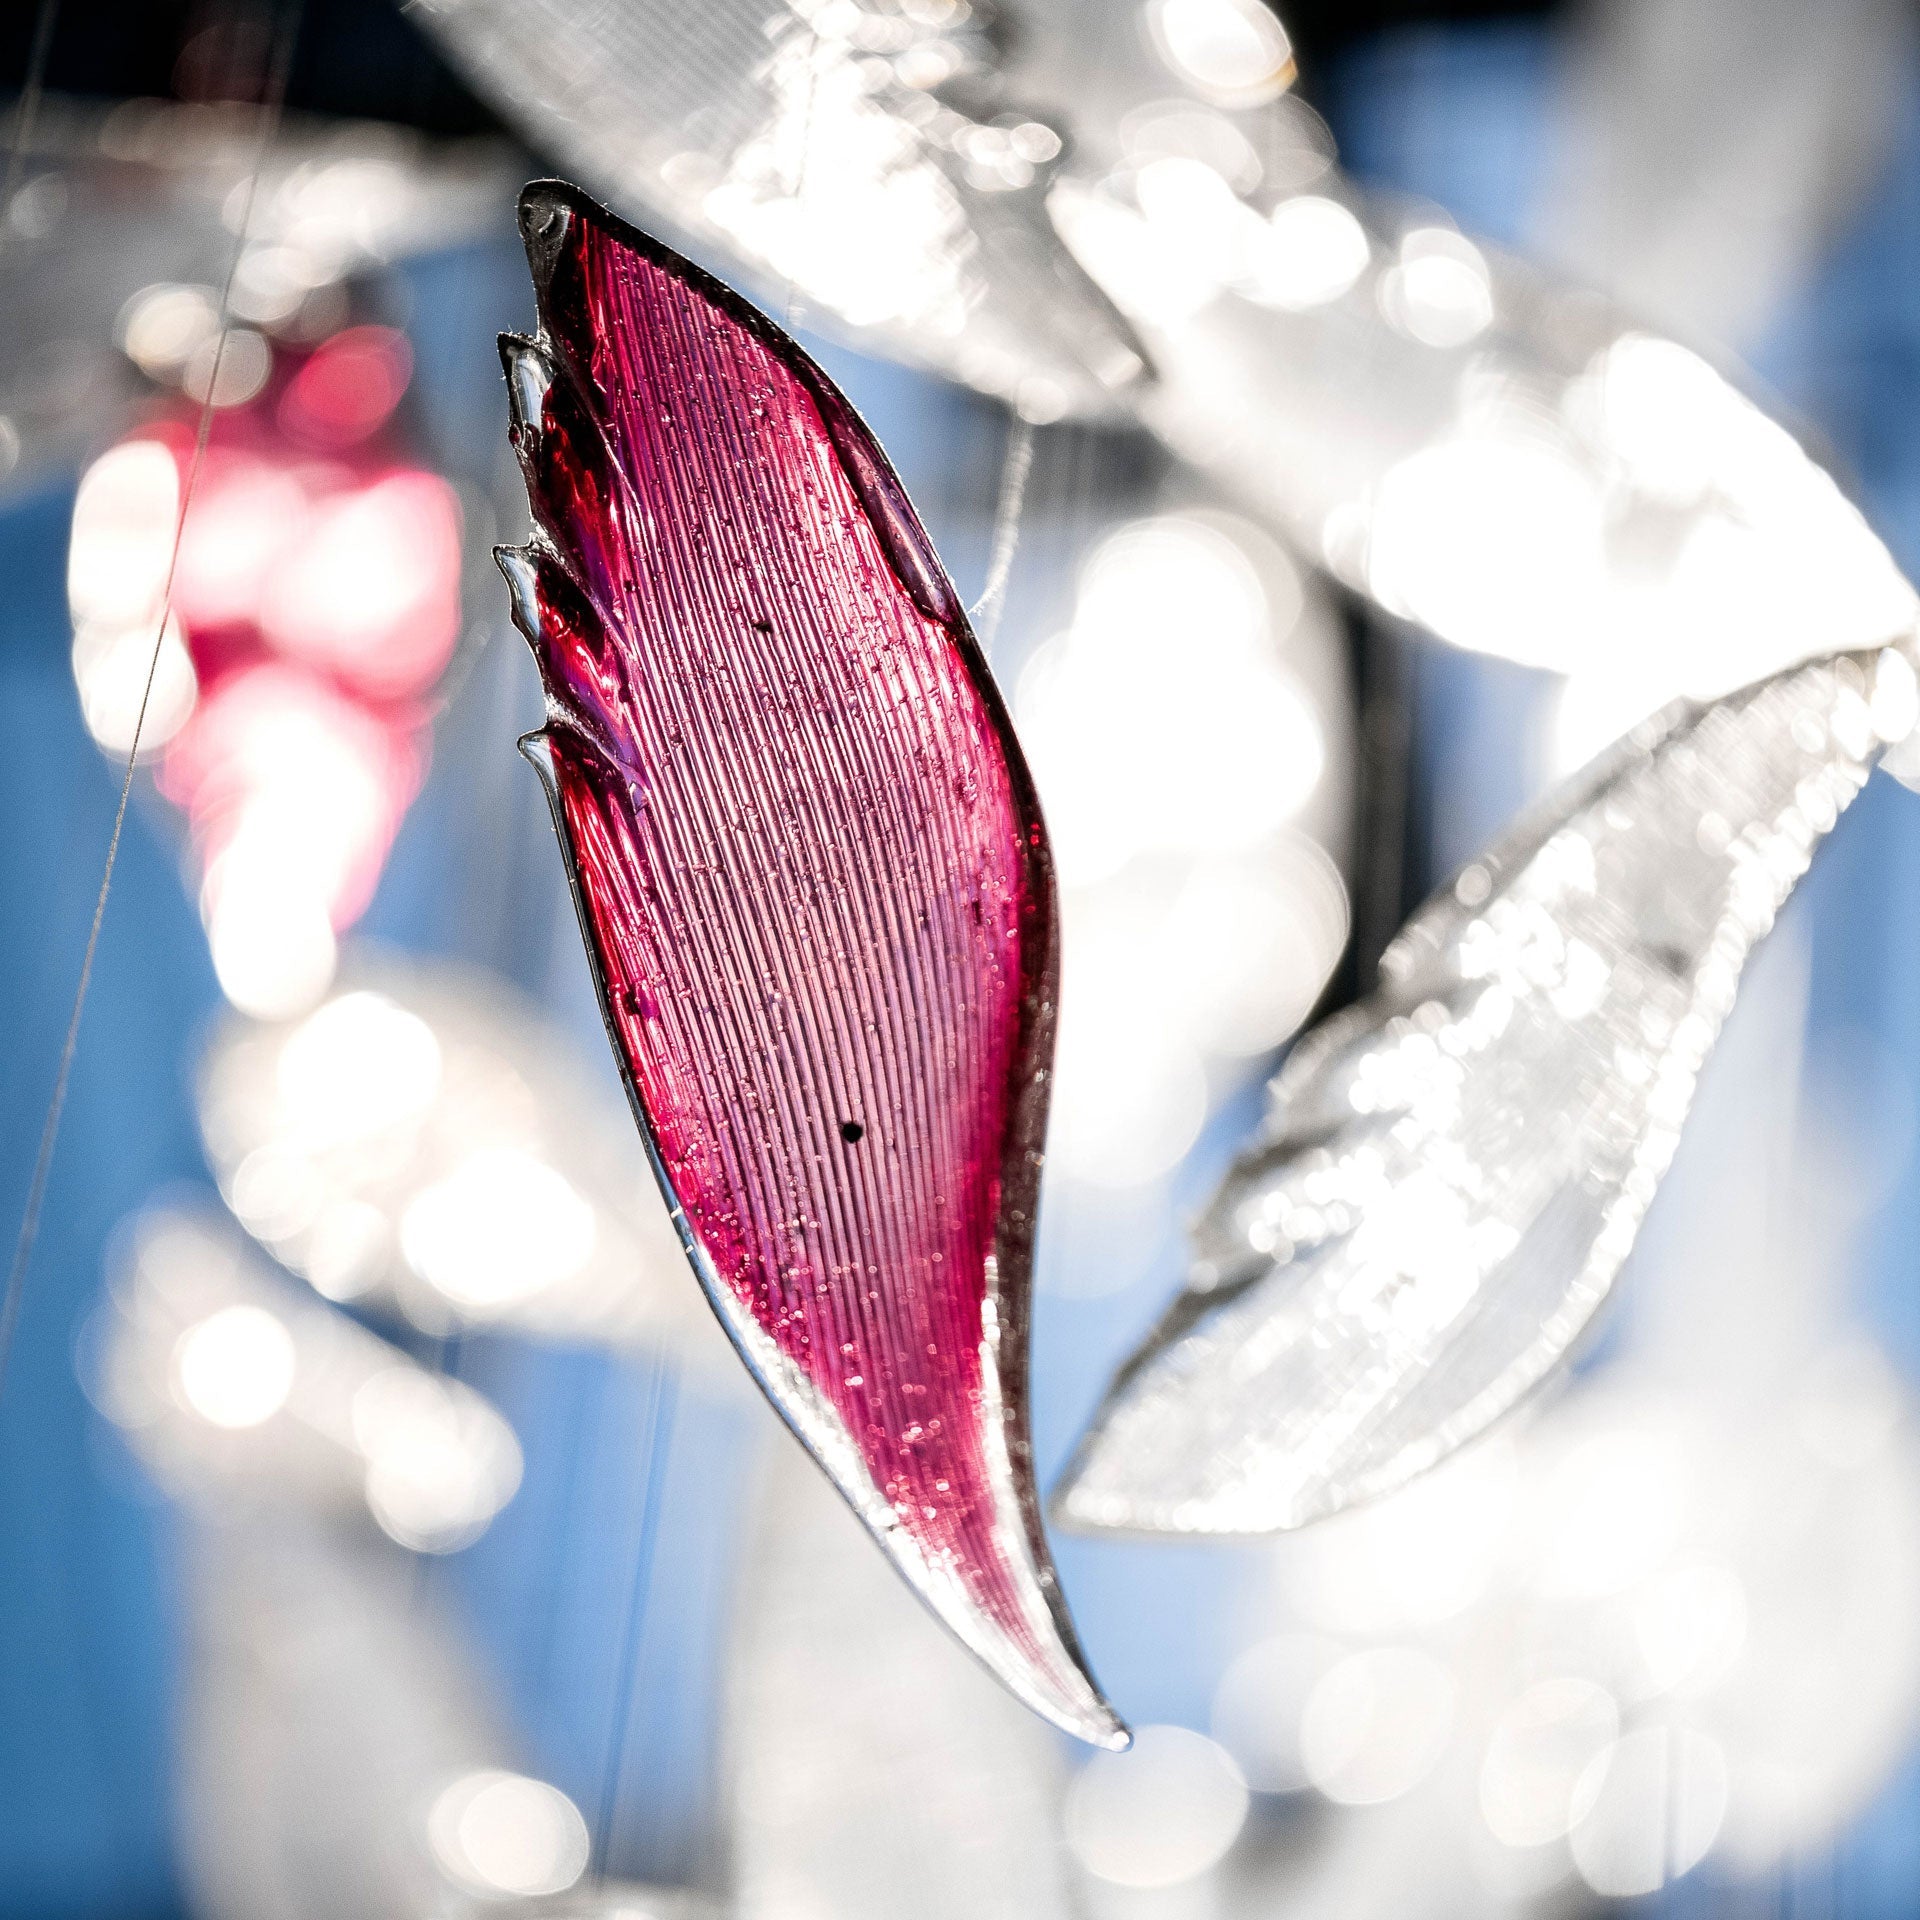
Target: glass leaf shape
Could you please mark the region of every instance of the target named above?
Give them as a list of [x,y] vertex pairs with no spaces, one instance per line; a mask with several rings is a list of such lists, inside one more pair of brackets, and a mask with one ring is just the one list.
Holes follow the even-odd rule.
[[1837,655],[1784,672],[1707,706],[1676,703],[1632,731],[1419,911],[1383,958],[1379,989],[1302,1041],[1276,1079],[1266,1137],[1237,1163],[1199,1222],[1185,1292],[1114,1382],[1056,1497],[1056,1513],[1076,1526],[1144,1532],[1242,1534],[1294,1527],[1400,1485],[1488,1427],[1560,1360],[1608,1291],[1674,1151],[1699,1071],[1733,1000],[1744,963],[1886,742],[1911,728],[1916,677],[1903,651]]
[[536,521],[530,545],[499,555],[546,687],[549,723],[523,744],[546,781],[612,1043],[660,1181],[708,1299],[769,1397],[937,1616],[1020,1698],[1083,1739],[1124,1745],[1125,1734],[1086,1674],[1051,1568],[1032,1486],[1026,1400],[1029,1276],[1059,967],[1051,857],[1028,772],[953,590],[883,454],[841,395],[789,337],[731,292],[566,186],[540,182],[523,193],[520,219],[539,299],[539,338],[502,337],[513,427]]

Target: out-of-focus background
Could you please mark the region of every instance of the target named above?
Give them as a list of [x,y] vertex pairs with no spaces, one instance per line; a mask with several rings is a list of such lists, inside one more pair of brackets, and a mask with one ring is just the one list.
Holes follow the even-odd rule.
[[[530,173],[573,175],[785,316],[876,428],[976,617],[1042,788],[1064,887],[1065,1008],[1034,1317],[1033,1405],[1043,1481],[1183,1275],[1185,1226],[1253,1128],[1279,1051],[1310,1017],[1356,997],[1403,916],[1540,792],[1650,708],[1867,635],[1885,557],[1864,533],[1794,544],[1825,506],[1782,421],[1910,574],[1920,565],[1920,34],[1902,0],[1366,0],[630,0],[41,2],[0,22],[8,154],[0,219],[0,1226],[38,1214],[0,1386],[0,1915],[273,1920],[526,1912],[824,1920],[903,1915],[1345,1920],[1648,1910],[1888,1919],[1920,1912],[1920,994],[1920,799],[1878,772],[1758,957],[1618,1299],[1551,1391],[1409,1491],[1278,1541],[1055,1541],[1090,1660],[1138,1743],[1090,1760],[1007,1703],[917,1609],[743,1382],[674,1247],[619,1097],[538,785],[512,751],[540,699],[487,553],[525,530],[493,334],[532,322],[512,197]],[[140,746],[49,1174],[35,1173],[137,719]]]

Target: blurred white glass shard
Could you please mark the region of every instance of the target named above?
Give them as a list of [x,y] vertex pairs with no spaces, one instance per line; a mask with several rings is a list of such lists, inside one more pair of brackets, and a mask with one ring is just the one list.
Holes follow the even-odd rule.
[[[1142,417],[1176,449],[1370,601],[1456,645],[1576,675],[1589,750],[1673,697],[1711,698],[1814,654],[1879,644],[1912,627],[1916,599],[1881,543],[1821,466],[1702,357],[1634,327],[1622,307],[1468,239],[1443,214],[1372,200],[1338,173],[1326,127],[1291,97],[1237,112],[1170,60],[1155,74],[1137,39],[1102,33],[1089,0],[1029,0],[1034,45],[1018,78],[1036,100],[1070,100],[1071,159],[1048,203],[1062,240],[1138,329],[1158,376],[1132,394]],[[1085,75],[1071,48],[1102,48]]]
[[[1703,358],[1632,326],[1621,308],[1468,240],[1443,216],[1372,204],[1337,172],[1325,125],[1285,93],[1293,72],[1284,28],[1257,0],[1154,0],[1124,24],[1094,0],[1025,0],[989,20],[967,0],[741,0],[689,17],[663,5],[616,11],[547,0],[530,13],[488,0],[439,0],[427,15],[494,95],[632,210],[672,221],[771,289],[829,308],[861,344],[950,373],[1040,414],[1102,412],[1116,393],[1173,446],[1362,594],[1455,644],[1578,675],[1570,732],[1590,748],[1672,697],[1710,698],[1812,654],[1884,642],[1913,623],[1915,599],[1882,545],[1822,467]],[[1152,377],[1119,377],[1138,358],[1124,340],[1143,342]]]
[[1045,199],[1064,146],[1056,126],[1020,110],[1004,86],[996,24],[981,0],[719,0],[694,9],[666,0],[604,8],[554,0],[430,0],[416,10],[474,79],[614,205],[669,221],[688,240],[725,250],[771,300],[801,307],[911,363],[932,366],[1007,400],[1035,419],[1113,411],[1115,395],[1146,374],[1133,333],[1054,239]]
[[475,1540],[519,1487],[521,1454],[509,1425],[472,1388],[429,1373],[387,1343],[272,1272],[231,1224],[211,1209],[169,1208],[146,1214],[133,1227],[125,1261],[91,1334],[91,1391],[164,1486],[179,1494],[237,1510],[294,1496],[312,1513],[369,1514],[383,1533],[413,1551],[449,1553]]
[[1385,610],[1415,621],[1452,644],[1577,676],[1592,746],[1674,696],[1709,698],[1818,651],[1882,643],[1913,624],[1915,596],[1859,512],[1799,444],[1696,353],[1625,325],[1618,312],[1468,240],[1435,215],[1382,227],[1350,188],[1330,179],[1301,194],[1241,196],[1216,166],[1190,153],[1152,158],[1057,195],[1065,235],[1145,336],[1160,373],[1141,410],[1172,446],[1284,528],[1300,548]]
[[1914,729],[1917,680],[1906,652],[1892,649],[1804,664],[1703,709],[1679,705],[1642,724],[1415,916],[1383,958],[1380,991],[1309,1036],[1276,1079],[1268,1136],[1239,1162],[1201,1220],[1186,1292],[1111,1390],[1057,1500],[1062,1517],[1085,1526],[1158,1532],[1257,1532],[1293,1526],[1397,1486],[1487,1427],[1562,1357],[1612,1283],[1675,1147],[1699,1070],[1733,1001],[1744,962],[1885,745]]
[[433,1374],[270,1269],[232,1224],[209,1207],[156,1207],[129,1224],[108,1293],[84,1340],[82,1376],[96,1402],[180,1508],[186,1619],[178,1779],[183,1862],[196,1910],[218,1920],[372,1920],[399,1912],[711,1916],[711,1905],[693,1896],[608,1882],[574,1892],[589,1862],[586,1822],[564,1792],[502,1764],[510,1744],[488,1706],[490,1690],[454,1624],[400,1551],[446,1553],[473,1542],[517,1489],[521,1452],[507,1423],[471,1388]]
[[204,1143],[224,1197],[250,1233],[326,1298],[395,1310],[426,1332],[501,1325],[548,1337],[625,1344],[663,1339],[694,1359],[724,1352],[696,1290],[685,1285],[684,1257],[652,1183],[631,1165],[630,1125],[613,1088],[595,1079],[566,1037],[495,978],[443,964],[427,967],[357,951],[339,989],[303,1018],[266,1024],[233,1014],[215,1035],[200,1072],[198,1111]]

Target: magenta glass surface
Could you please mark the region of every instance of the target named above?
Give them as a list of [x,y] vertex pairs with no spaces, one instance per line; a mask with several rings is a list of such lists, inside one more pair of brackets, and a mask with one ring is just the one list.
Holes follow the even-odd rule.
[[552,788],[611,1033],[697,1268],[762,1383],[937,1613],[1028,1702],[1090,1739],[1120,1737],[1075,1652],[1035,1515],[1025,1417],[1027,1290],[1056,975],[1053,887],[1044,830],[1024,766],[952,591],[900,487],[863,425],[798,347],[738,298],[570,190],[542,184],[523,195],[522,220],[540,299],[541,339],[503,341],[519,448],[535,510],[535,541],[501,557],[548,690],[550,720],[535,751]]

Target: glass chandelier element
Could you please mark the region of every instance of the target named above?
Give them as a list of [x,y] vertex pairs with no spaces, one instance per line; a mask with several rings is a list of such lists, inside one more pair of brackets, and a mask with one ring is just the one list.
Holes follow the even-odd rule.
[[531,544],[499,555],[546,686],[549,724],[522,744],[549,788],[610,1036],[665,1193],[707,1295],[757,1380],[935,1613],[1024,1701],[1084,1739],[1124,1745],[1125,1735],[1084,1672],[1054,1580],[1032,1490],[1025,1401],[1029,1273],[1053,1034],[1057,947],[1052,863],[1030,780],[964,614],[883,453],[834,387],[781,330],[724,288],[567,187],[540,182],[522,194],[521,219],[542,316],[539,339],[502,338],[514,429],[537,525]]
[[1019,109],[1005,87],[1000,30],[979,0],[718,0],[691,11],[674,0],[645,0],[612,9],[560,0],[432,0],[420,13],[483,92],[623,210],[663,221],[685,239],[737,263],[758,291],[908,363],[931,367],[1005,399],[1035,419],[1114,412],[1117,396],[1147,372],[1132,332],[1054,238],[1045,201],[1065,146],[1057,126]]
[[1810,662],[1705,708],[1676,704],[1635,729],[1421,910],[1385,954],[1379,991],[1307,1038],[1276,1079],[1267,1136],[1239,1161],[1201,1219],[1185,1293],[1113,1385],[1057,1501],[1062,1517],[1087,1527],[1170,1533],[1254,1533],[1295,1526],[1398,1486],[1486,1428],[1564,1355],[1611,1286],[1674,1150],[1699,1071],[1732,1002],[1743,965],[1885,744],[1913,730],[1916,681],[1904,650]]

